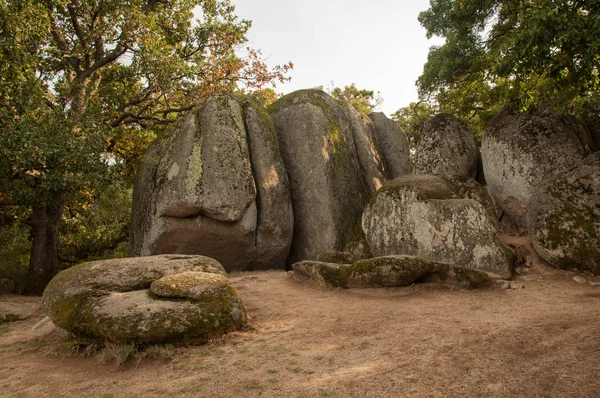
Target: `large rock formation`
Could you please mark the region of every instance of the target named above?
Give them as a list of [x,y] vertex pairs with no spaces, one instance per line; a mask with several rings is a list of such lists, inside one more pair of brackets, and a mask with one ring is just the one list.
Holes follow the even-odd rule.
[[493,215],[494,211],[484,189],[475,182],[465,177],[453,176],[414,175],[399,177],[383,186],[365,209],[362,220],[362,226],[373,255],[377,257],[389,255],[411,255],[430,260],[476,269],[503,277],[509,276],[512,264],[512,252],[500,242],[497,233],[497,223]]
[[243,326],[246,322],[246,314],[242,302],[235,289],[227,280],[224,268],[215,260],[204,256],[163,255],[157,256],[97,261],[74,266],[60,273],[50,281],[43,295],[43,303],[46,312],[55,325],[70,332],[76,336],[120,343],[152,343],[182,341],[203,341]]
[[482,142],[481,153],[486,180],[490,194],[499,207],[515,226],[520,228],[525,226],[525,211],[534,191],[541,186],[543,182],[579,163],[588,153],[575,131],[559,117],[551,113],[544,113],[537,116],[504,112],[493,119],[487,125]]
[[533,246],[543,259],[547,261],[553,266],[567,269],[574,268],[600,275],[600,152],[596,152],[585,159],[582,163],[572,170],[557,175],[550,179],[534,193],[527,209],[528,229],[532,239]]
[[471,129],[462,121],[448,114],[440,114],[431,118],[425,123],[415,150],[416,157],[415,162],[415,174],[454,174],[475,178],[477,174],[479,152],[475,140],[475,136]]
[[491,285],[491,280],[487,274],[476,270],[460,267],[412,256],[397,255],[380,257],[358,261],[351,264],[340,264],[306,260],[293,265],[294,274],[311,280],[323,286],[351,288],[396,287],[409,285],[421,279],[437,276],[440,281],[447,282],[470,288],[476,288],[487,287]]
[[167,253],[201,254],[216,258],[229,270],[245,270],[284,267],[292,237],[293,219],[287,175],[282,161],[274,128],[268,115],[261,106],[249,99],[222,94],[211,97],[152,144],[138,169],[135,182],[130,236],[130,255],[145,255]]
[[301,90],[282,97],[268,108],[278,134],[282,155],[290,181],[295,224],[293,242],[288,262],[292,263],[304,259],[316,259],[320,253],[331,250],[341,250],[347,242],[360,240],[362,233],[360,226],[360,214],[370,195],[383,181],[379,159],[372,143],[371,133],[365,127],[365,121],[359,113],[339,103],[321,90]]
[[374,125],[374,136],[376,146],[382,158],[386,170],[390,179],[396,178],[401,175],[412,174],[413,170],[413,164],[410,155],[408,140],[402,128],[395,122],[387,117],[384,113],[378,112],[374,112],[368,115]]

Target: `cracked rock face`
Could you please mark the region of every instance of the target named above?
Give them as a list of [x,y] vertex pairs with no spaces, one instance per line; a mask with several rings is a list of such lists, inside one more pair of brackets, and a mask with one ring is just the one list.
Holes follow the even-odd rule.
[[500,242],[497,232],[497,223],[494,217],[491,203],[483,188],[472,180],[456,176],[413,175],[400,177],[383,186],[365,209],[362,220],[362,226],[374,257],[393,255],[408,255],[483,271],[502,277],[509,277],[512,264],[512,252]]
[[227,280],[224,269],[216,260],[202,256],[176,255],[160,255],[156,256],[106,260],[81,264],[65,270],[52,279],[43,294],[44,309],[55,325],[70,332],[75,336],[119,343],[154,343],[188,341],[204,342],[211,338],[239,328],[246,324],[246,315],[244,307],[235,289]]
[[282,97],[268,108],[278,134],[282,155],[290,181],[295,224],[293,241],[288,263],[309,259],[316,259],[323,251],[341,251],[346,243],[362,239],[359,222],[364,207],[370,196],[385,180],[386,176],[373,139],[373,126],[370,120],[350,106],[342,104],[320,90],[300,90]]
[[577,130],[553,113],[543,113],[536,116],[521,114],[502,113],[489,122],[483,137],[481,149],[482,161],[489,193],[502,212],[518,228],[525,228],[525,212],[533,194],[545,181],[575,166],[587,155],[588,151],[578,135]]
[[542,258],[555,267],[566,269],[575,268],[582,271],[587,271],[597,275],[600,274],[600,152],[596,152],[588,157],[575,168],[560,174],[549,180],[534,193],[527,209],[528,230],[532,240],[532,245]]
[[287,174],[282,160],[274,127],[264,108],[250,98],[219,94],[209,98],[153,143],[145,155],[136,175],[130,231],[130,255],[146,255],[167,253],[198,254],[209,256],[219,260],[227,270],[247,270],[273,268],[284,268],[292,238],[293,218]]
[[381,155],[386,171],[391,179],[395,178],[401,175],[412,174],[413,170],[413,164],[410,158],[410,152],[408,142],[406,135],[400,126],[381,112],[374,112],[368,115],[374,126],[374,137],[376,146]]

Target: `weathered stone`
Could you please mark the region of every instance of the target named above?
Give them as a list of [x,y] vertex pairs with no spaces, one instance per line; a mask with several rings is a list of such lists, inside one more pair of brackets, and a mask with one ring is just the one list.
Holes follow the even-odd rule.
[[401,127],[395,122],[387,117],[384,113],[378,112],[374,112],[368,115],[374,125],[374,134],[375,144],[382,158],[388,176],[392,179],[404,174],[412,174],[413,170],[413,164],[410,158],[410,154],[407,137]]
[[471,192],[468,185],[462,185],[461,190],[456,187],[458,179],[428,175],[400,176],[383,186],[365,209],[362,221],[362,226],[373,255],[377,257],[391,255],[411,255],[434,261],[480,270],[501,277],[509,276],[513,260],[512,251],[500,242],[497,232],[497,224],[489,207],[489,199],[485,200],[485,191],[474,182],[470,188],[481,192]]
[[462,121],[448,114],[440,114],[431,118],[425,123],[415,150],[416,157],[415,164],[415,174],[455,174],[472,178],[476,178],[479,153],[473,131]]
[[350,264],[357,260],[355,258],[351,253],[332,251],[327,252],[319,254],[317,261],[327,263]]
[[374,136],[374,132],[375,128],[373,122],[366,116],[362,114],[351,105],[347,104],[344,108],[352,135],[356,151],[357,157],[365,184],[368,186],[370,194],[374,194],[388,179],[381,156],[375,145]]
[[212,300],[218,297],[224,290],[229,288],[229,283],[226,277],[216,274],[211,273],[190,271],[173,275],[166,276],[152,282],[149,290],[156,295],[161,297],[172,298],[188,298],[196,300]]
[[346,264],[329,263],[309,260],[303,260],[292,265],[294,276],[297,276],[309,279],[323,286],[347,288],[347,282],[350,265]]
[[32,327],[31,330],[36,337],[42,337],[47,335],[55,331],[56,331],[56,327],[48,316],[46,316]]
[[525,228],[525,211],[534,191],[550,178],[573,167],[587,155],[587,151],[572,128],[557,116],[551,113],[544,113],[536,116],[503,112],[487,124],[482,143],[481,152],[489,193],[506,217],[511,219],[509,223],[518,228]]
[[4,301],[0,303],[0,323],[5,322],[10,322],[22,320],[29,318],[39,306],[39,303],[28,303],[12,302]]
[[44,292],[43,301],[45,311],[55,325],[72,333],[76,336],[123,343],[131,342],[150,343],[181,341],[203,341],[243,326],[247,320],[244,307],[234,288],[226,280],[222,266],[213,259],[203,256],[164,255],[158,256],[99,261],[78,265],[62,272],[52,279]]
[[348,254],[352,255],[355,260],[356,261],[371,258],[373,257],[369,246],[367,240],[362,240],[346,244],[343,251]]
[[218,259],[229,270],[242,270],[284,267],[292,238],[293,220],[288,180],[279,149],[275,130],[266,111],[252,99],[221,94],[211,97],[153,143],[145,155],[136,175],[130,232],[130,255],[141,255],[172,253],[201,254]]
[[586,271],[596,274],[600,274],[600,152],[596,152],[588,157],[575,168],[555,176],[539,188],[533,195],[527,211],[528,230],[532,240],[532,245],[542,258],[552,266],[564,269],[574,268],[581,271]]
[[586,284],[587,282],[587,280],[583,277],[579,275],[577,275],[572,278],[573,280],[574,281],[579,284]]
[[491,285],[491,278],[483,272],[475,270],[432,261],[412,256],[385,256],[355,262],[351,265],[339,264],[311,261],[303,261],[293,265],[294,272],[299,276],[307,278],[325,286],[348,288],[394,287],[405,286],[432,275],[438,276],[440,281],[455,284],[469,288],[483,288]]
[[6,278],[0,278],[0,295],[12,294],[15,292],[16,286],[14,281]]
[[[290,180],[294,217],[294,236],[288,263],[306,259],[316,259],[320,253],[333,250],[341,250],[346,243],[360,239],[361,233],[359,221],[363,206],[367,203],[372,182],[365,183],[374,176],[363,176],[361,170],[377,170],[377,159],[373,157],[371,166],[366,164],[368,156],[362,156],[374,151],[370,147],[357,150],[356,145],[362,145],[369,142],[368,132],[359,137],[356,133],[363,121],[350,120],[348,109],[320,90],[300,90],[282,97],[268,108],[277,131],[283,158]],[[360,162],[357,152],[362,153]]]

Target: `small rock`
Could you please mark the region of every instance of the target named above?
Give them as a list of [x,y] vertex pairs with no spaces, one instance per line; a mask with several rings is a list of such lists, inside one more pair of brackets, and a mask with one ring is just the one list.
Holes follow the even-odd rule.
[[523,271],[523,269],[521,267],[517,267],[516,269],[515,267],[515,271],[517,274],[521,274]]
[[588,281],[588,283],[592,286],[600,286],[600,282],[598,282]]
[[510,282],[505,280],[499,280],[497,281],[496,281],[501,289],[508,290],[510,287]]
[[521,279],[525,281],[541,281],[543,280],[542,276],[538,275],[526,275],[521,278]]
[[42,337],[47,335],[51,333],[56,330],[56,328],[54,324],[48,316],[46,316],[41,320],[34,325],[31,330],[33,331],[36,337]]
[[0,302],[0,322],[9,322],[23,320],[29,318],[33,313],[40,305],[37,303],[22,303],[4,302]]
[[580,284],[584,284],[588,281],[585,278],[579,275],[577,275],[572,278],[575,282],[576,282]]
[[514,282],[516,281],[511,281],[509,284],[509,288],[512,290],[519,290],[524,288],[525,287],[522,283]]

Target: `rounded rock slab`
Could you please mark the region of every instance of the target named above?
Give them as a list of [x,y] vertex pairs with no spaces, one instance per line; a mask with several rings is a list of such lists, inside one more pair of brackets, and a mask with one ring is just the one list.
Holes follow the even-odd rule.
[[[215,260],[204,256],[180,255],[160,255],[147,257],[107,260],[82,264],[61,272],[50,282],[43,295],[43,302],[46,313],[55,324],[77,336],[117,342],[132,342],[149,343],[188,340],[206,340],[212,337],[243,326],[246,320],[244,307],[234,288],[226,281],[224,268]],[[192,291],[204,290],[214,293],[196,298],[165,298],[152,293],[150,289],[153,282],[172,277],[171,290]],[[203,278],[180,278],[178,283],[175,275],[210,275]]]

